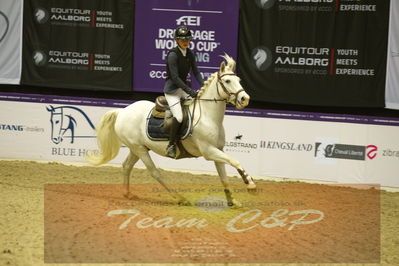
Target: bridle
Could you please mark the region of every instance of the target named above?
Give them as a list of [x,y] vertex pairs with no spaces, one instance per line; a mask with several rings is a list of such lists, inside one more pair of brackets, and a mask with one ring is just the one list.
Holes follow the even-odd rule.
[[[237,106],[238,98],[238,94],[243,91],[245,91],[246,90],[242,89],[239,90],[235,93],[230,92],[225,86],[222,81],[222,77],[227,76],[236,76],[236,74],[234,73],[226,73],[221,75],[218,71],[217,77],[217,81],[216,85],[217,93],[220,98],[221,99],[215,99],[217,98],[212,99],[196,98],[194,100],[194,106],[192,114],[194,114],[196,108],[197,102],[202,101],[211,101],[216,103],[222,101],[226,102],[226,103],[230,102],[228,100],[232,95],[235,96],[235,100],[234,105]],[[220,84],[222,88],[224,93],[228,96],[225,100],[219,92],[219,84]],[[202,111],[201,111],[200,111],[200,116],[197,121],[197,123],[192,127],[194,128],[198,123],[201,117],[201,115]],[[201,110],[201,106],[199,103],[200,107],[200,110]]]
[[[245,90],[243,89],[241,89],[236,92],[237,93],[232,93],[229,91],[227,89],[223,83],[222,81],[222,77],[227,76],[236,76],[236,74],[234,73],[226,73],[221,75],[219,71],[218,73],[217,88],[217,92],[219,96],[219,97],[223,98],[222,97],[219,92],[219,87],[218,85],[220,84],[225,94],[226,93],[229,99],[232,95],[235,96],[235,100],[234,105],[237,106],[238,98],[238,94],[243,91]],[[227,103],[227,100],[226,101]]]
[[[246,91],[243,89],[241,89],[234,93],[230,92],[225,86],[222,81],[222,77],[227,76],[236,76],[236,74],[234,73],[226,73],[221,75],[220,72],[218,72],[217,77],[216,90],[219,97],[219,99],[213,98],[215,99],[208,99],[200,98],[196,98],[195,101],[211,101],[216,103],[217,102],[223,101],[227,103],[229,102],[228,100],[232,95],[236,98],[235,99],[234,105],[236,106],[238,101],[238,94],[243,91]],[[223,90],[223,91],[227,96],[227,98],[225,100],[222,96],[219,90],[219,83]]]

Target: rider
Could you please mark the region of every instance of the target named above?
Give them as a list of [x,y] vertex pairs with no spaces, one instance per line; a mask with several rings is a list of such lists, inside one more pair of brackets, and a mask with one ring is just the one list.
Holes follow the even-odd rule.
[[167,72],[166,82],[164,88],[164,94],[173,115],[172,121],[170,129],[169,144],[167,148],[167,157],[176,158],[176,145],[179,131],[183,118],[182,108],[180,103],[181,99],[185,99],[191,97],[196,98],[198,92],[191,88],[186,80],[189,72],[192,71],[196,79],[202,87],[204,82],[196,64],[194,53],[189,48],[192,37],[191,31],[185,26],[178,26],[174,33],[174,38],[176,41],[178,46],[169,51],[166,58]]

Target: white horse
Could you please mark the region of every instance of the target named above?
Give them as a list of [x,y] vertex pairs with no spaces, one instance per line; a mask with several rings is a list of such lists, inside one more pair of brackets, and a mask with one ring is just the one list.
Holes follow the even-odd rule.
[[[180,142],[186,150],[195,157],[203,156],[207,160],[213,160],[221,180],[229,207],[240,204],[232,197],[227,180],[225,164],[228,164],[237,169],[246,184],[249,191],[255,190],[256,186],[252,177],[248,175],[237,160],[222,151],[225,144],[225,134],[223,125],[226,103],[232,103],[237,109],[242,109],[248,105],[250,98],[240,84],[240,80],[234,72],[235,68],[235,62],[229,55],[222,56],[226,61],[221,63],[219,71],[211,75],[199,92],[197,97],[189,106],[189,110],[193,118],[193,128],[190,136]],[[110,110],[102,117],[97,128],[97,139],[100,153],[85,156],[90,163],[97,165],[103,164],[116,157],[122,144],[129,148],[130,152],[123,164],[124,183],[126,187],[126,197],[132,197],[129,188],[130,176],[134,165],[140,159],[154,178],[169,191],[171,191],[153,162],[149,154],[150,150],[162,156],[166,156],[167,141],[152,141],[146,134],[146,121],[149,113],[154,107],[154,103],[149,101],[138,101],[122,109]],[[181,202],[187,203],[186,199],[177,193],[170,192]]]

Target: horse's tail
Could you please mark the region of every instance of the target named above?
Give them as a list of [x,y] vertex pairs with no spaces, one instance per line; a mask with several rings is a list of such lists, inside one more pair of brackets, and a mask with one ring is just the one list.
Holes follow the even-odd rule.
[[117,156],[118,153],[122,144],[117,135],[114,128],[116,119],[119,111],[118,109],[108,111],[101,119],[96,129],[97,141],[99,149],[99,152],[88,153],[85,157],[87,161],[95,165],[100,165],[108,162]]

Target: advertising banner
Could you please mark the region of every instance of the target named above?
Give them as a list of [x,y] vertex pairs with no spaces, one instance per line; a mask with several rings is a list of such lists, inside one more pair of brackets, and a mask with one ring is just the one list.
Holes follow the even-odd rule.
[[390,15],[389,32],[388,52],[387,57],[387,76],[385,96],[386,107],[393,109],[399,109],[399,1],[391,1]]
[[[248,174],[261,179],[268,177],[291,178],[346,183],[368,183],[399,187],[397,175],[399,171],[399,143],[397,139],[399,132],[399,119],[358,116],[250,109],[238,110],[227,108],[224,124],[226,140],[224,147],[225,153],[238,161]],[[86,152],[98,149],[94,128],[104,113],[111,109],[123,108],[132,102],[127,101],[18,94],[10,94],[2,93],[0,97],[0,159],[19,159],[64,162],[87,163],[83,157]],[[176,160],[160,156],[150,152],[156,166],[160,168],[194,172],[198,171],[217,174],[214,163],[201,157],[197,158]],[[117,157],[109,164],[121,164],[130,152],[126,147],[122,147]],[[235,168],[227,164],[226,171],[231,175],[239,176]],[[140,160],[135,166],[144,167]],[[215,183],[219,180],[215,175]],[[241,177],[238,182],[242,183]]]
[[24,84],[33,85],[40,85],[58,88],[86,89],[127,91],[131,90],[131,67],[133,10],[132,1],[128,0],[106,1],[91,0],[87,1],[68,1],[30,0],[25,2],[24,15],[25,25],[24,29],[23,68],[22,79]]
[[[236,58],[238,27],[238,18],[239,0],[222,0],[218,1],[208,0],[170,0],[166,1],[152,0],[137,0],[135,9],[140,11],[135,14],[134,72],[133,85],[135,91],[141,91],[162,92],[166,76],[166,66],[165,61],[168,50],[178,46],[173,38],[174,29],[181,25],[185,25],[190,28],[193,34],[193,39],[190,48],[195,52],[197,64],[205,80],[213,73],[217,71],[222,60],[219,55],[229,54],[231,57]],[[198,89],[198,84],[193,81],[193,87]]]
[[0,84],[19,84],[21,76],[22,48],[22,24],[23,0],[2,0],[0,3]]
[[386,52],[388,33],[389,1],[363,0],[354,1],[348,0],[328,0],[302,1],[280,0],[250,0],[241,2],[239,46],[239,61],[238,68],[244,84],[248,89],[250,95],[261,101],[295,104],[335,106],[384,107],[384,102],[386,63]]

